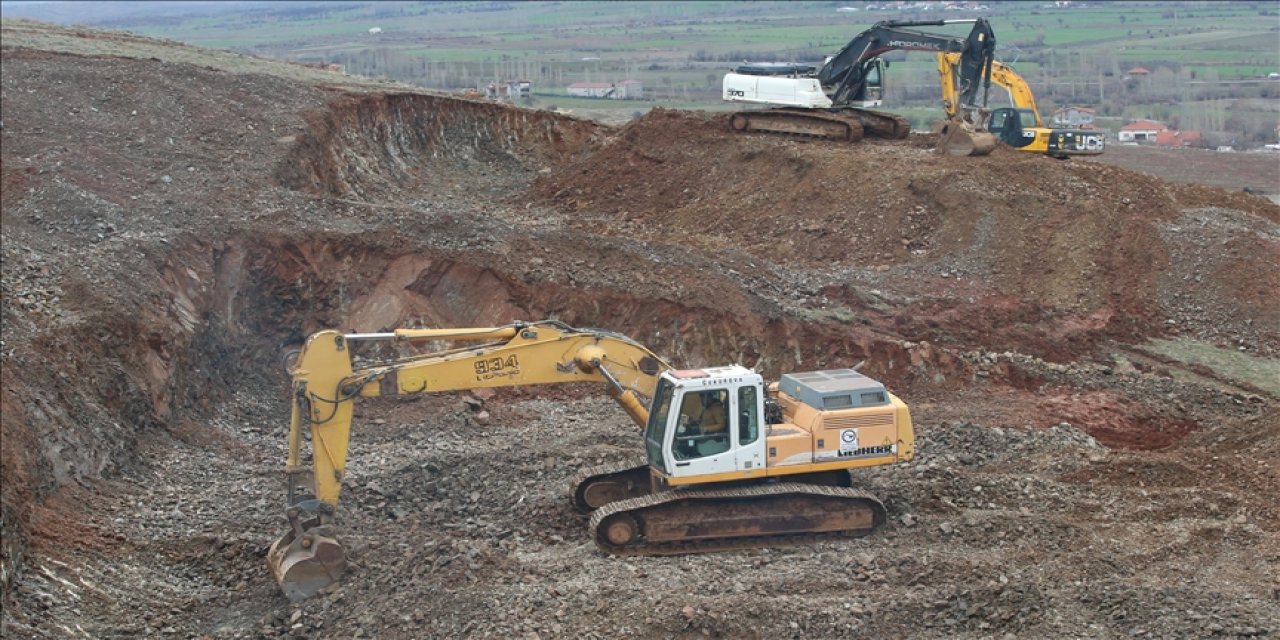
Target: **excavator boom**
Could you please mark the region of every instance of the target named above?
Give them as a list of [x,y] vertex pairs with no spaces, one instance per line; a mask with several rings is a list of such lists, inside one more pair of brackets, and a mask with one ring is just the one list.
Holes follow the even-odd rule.
[[[427,330],[409,329],[377,334],[347,334],[324,330],[309,337],[291,372],[293,399],[286,470],[290,531],[272,546],[267,561],[286,595],[300,601],[337,580],[345,569],[345,554],[333,535],[333,524],[346,462],[354,402],[355,398],[442,392],[469,389],[581,382],[598,382],[641,428],[648,422],[647,399],[652,396],[660,374],[672,367],[645,347],[620,334],[595,330],[578,330],[558,322],[546,321],[492,328]],[[351,349],[357,344],[406,345],[458,340],[483,343],[420,354],[355,367]],[[311,436],[311,467],[301,464],[304,432]],[[608,486],[593,489],[594,493],[609,493]]]

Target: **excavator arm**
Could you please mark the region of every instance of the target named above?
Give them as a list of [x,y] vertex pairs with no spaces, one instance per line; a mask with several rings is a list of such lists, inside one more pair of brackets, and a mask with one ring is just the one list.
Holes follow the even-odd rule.
[[997,61],[993,63],[992,82],[1005,89],[1009,94],[1011,102],[1015,108],[1030,110],[1034,116],[1036,128],[1043,126],[1034,96],[1028,83],[1011,67]]
[[[647,402],[652,398],[660,375],[671,366],[642,345],[622,335],[606,331],[574,329],[555,320],[478,329],[401,329],[390,333],[356,334],[322,331],[310,336],[290,372],[292,379],[292,407],[286,471],[291,531],[273,545],[267,560],[286,595],[295,600],[305,599],[338,579],[345,567],[345,554],[333,535],[333,522],[345,469],[354,403],[357,398],[431,393],[471,389],[583,382],[599,383],[641,428],[648,420]],[[444,341],[481,343],[357,366],[351,350],[359,343],[420,344]],[[310,434],[311,467],[303,465],[303,441]]]
[[[996,44],[995,34],[988,22],[981,18],[973,20],[887,21],[877,23],[851,40],[817,72],[817,77],[824,89],[831,86],[830,94],[834,106],[842,106],[860,94],[874,60],[886,52],[897,50],[926,51],[954,54],[960,69],[958,78],[960,105],[978,105],[979,88],[987,86]],[[969,22],[974,23],[970,34],[964,38],[933,34],[904,27],[939,26]]]
[[[994,59],[991,64],[990,81],[1007,92],[1014,108],[1029,110],[1035,116],[1035,126],[1042,126],[1034,95],[1028,83],[1010,66]],[[943,97],[943,108],[948,118],[953,118],[959,115],[961,87],[965,85],[961,68],[962,56],[956,53],[941,53],[937,54],[939,76]]]
[[[314,471],[314,497],[336,507],[345,462],[354,402],[357,398],[442,392],[471,389],[584,382],[605,383],[607,392],[641,428],[647,423],[648,410],[639,397],[651,398],[660,373],[671,366],[643,346],[617,333],[578,330],[557,322],[547,321],[533,324],[519,323],[501,328],[424,330],[404,329],[382,334],[344,334],[334,331],[320,331],[309,338],[292,372],[294,394],[286,473],[293,479],[306,472],[300,465],[303,429],[311,434]],[[352,366],[351,346],[356,343],[421,343],[434,341],[476,341],[484,344],[412,356],[398,360],[356,368]],[[299,487],[290,481],[290,494]]]

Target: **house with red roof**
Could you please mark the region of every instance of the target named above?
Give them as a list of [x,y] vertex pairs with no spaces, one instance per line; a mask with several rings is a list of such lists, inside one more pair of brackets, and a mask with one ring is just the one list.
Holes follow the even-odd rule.
[[1162,131],[1168,131],[1168,126],[1161,122],[1145,119],[1141,119],[1122,126],[1117,137],[1120,142],[1128,142],[1155,141],[1157,135]]

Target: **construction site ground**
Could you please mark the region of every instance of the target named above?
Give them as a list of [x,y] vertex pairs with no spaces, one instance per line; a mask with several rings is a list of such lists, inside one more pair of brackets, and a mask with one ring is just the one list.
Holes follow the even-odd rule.
[[[1203,155],[1173,180],[1120,167],[1129,150],[1097,161],[1058,161],[1001,148],[985,158],[934,155],[925,137],[854,145],[731,133],[723,114],[655,110],[623,127],[418,91],[286,64],[119,34],[5,21],[0,82],[3,263],[2,474],[4,638],[696,638],[1092,638],[1275,637],[1280,635],[1280,207],[1242,187],[1280,192],[1274,156],[1232,154],[1234,184]],[[318,328],[373,332],[400,326],[486,326],[547,317],[626,333],[682,366],[741,363],[766,373],[863,365],[911,405],[919,439],[915,461],[857,474],[858,484],[885,500],[890,521],[874,535],[802,546],[681,557],[617,558],[599,552],[569,502],[567,482],[580,467],[642,458],[641,440],[624,414],[595,387],[542,388],[371,402],[358,407],[340,518],[354,566],[337,588],[298,605],[284,599],[263,563],[268,545],[285,530],[283,463],[289,407],[283,356]]]

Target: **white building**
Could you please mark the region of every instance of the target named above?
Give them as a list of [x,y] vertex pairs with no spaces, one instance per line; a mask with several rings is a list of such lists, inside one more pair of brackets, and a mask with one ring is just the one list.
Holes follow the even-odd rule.
[[1052,119],[1053,125],[1074,127],[1093,128],[1095,122],[1096,110],[1085,107],[1069,106],[1058,109],[1054,113]]
[[615,83],[603,82],[599,83],[591,82],[579,82],[571,84],[567,87],[567,93],[571,96],[589,97],[613,99],[641,99],[643,90],[641,81],[635,80],[626,80]]

